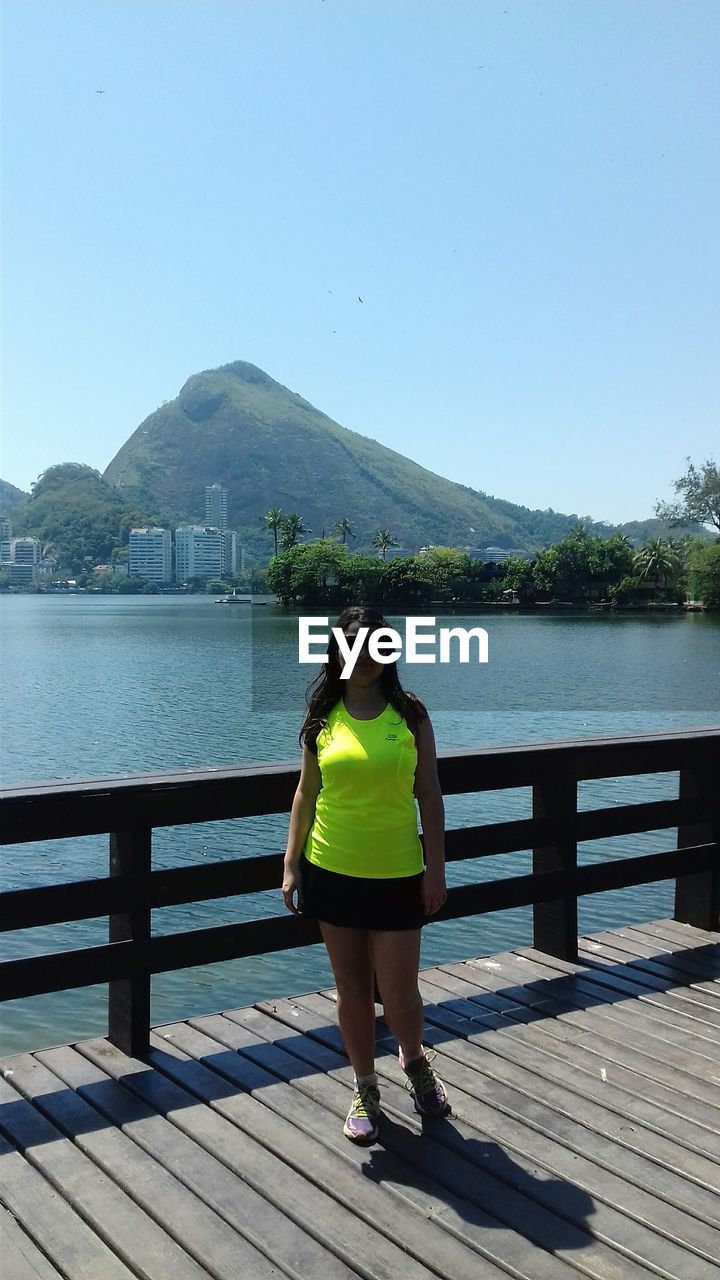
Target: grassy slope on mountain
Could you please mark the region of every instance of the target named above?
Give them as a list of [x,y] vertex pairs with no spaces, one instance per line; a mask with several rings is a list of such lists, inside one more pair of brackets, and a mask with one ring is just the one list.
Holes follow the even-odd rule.
[[96,470],[83,464],[67,463],[51,467],[40,477],[27,501],[13,512],[13,533],[18,536],[31,535],[41,539],[47,555],[54,557],[64,569],[78,573],[97,562],[106,562],[114,547],[127,539],[127,529],[138,520],[139,513],[127,505],[117,491],[113,490]]
[[[535,528],[548,513],[536,513],[499,501],[437,475],[386,446],[343,427],[250,364],[237,362],[190,377],[177,398],[152,413],[127,441],[105,471],[105,478],[136,506],[156,508],[167,522],[204,521],[204,486],[217,481],[228,487],[228,524],[240,531],[251,548],[267,551],[267,535],[261,531],[258,517],[272,505],[299,512],[316,537],[330,530],[340,515],[347,515],[357,536],[352,547],[368,547],[376,528],[386,525],[400,545],[412,550],[427,542],[462,546],[495,544],[535,550]],[[563,536],[576,518],[552,514],[552,536]]]
[[26,501],[29,495],[20,489],[6,481],[0,479],[0,516],[8,516],[12,518],[14,511]]

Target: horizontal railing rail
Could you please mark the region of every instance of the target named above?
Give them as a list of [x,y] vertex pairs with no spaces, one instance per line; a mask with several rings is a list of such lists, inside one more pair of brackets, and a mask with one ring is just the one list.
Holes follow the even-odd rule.
[[[151,974],[311,944],[321,940],[316,923],[286,914],[158,936],[151,935],[151,912],[159,908],[275,889],[281,883],[283,855],[275,852],[168,870],[152,868],[152,828],[289,812],[299,777],[299,765],[274,764],[8,786],[0,792],[0,845],[99,834],[110,835],[110,877],[0,893],[0,929],[12,931],[108,915],[109,943],[0,963],[0,999],[13,999],[99,983],[109,983],[109,1037],[117,1045],[135,1054],[144,1052],[149,1042]],[[532,817],[446,830],[445,845],[448,862],[532,850],[532,873],[450,888],[446,905],[432,920],[444,920],[532,905],[534,946],[560,958],[577,959],[577,901],[581,895],[675,878],[675,918],[705,929],[720,928],[720,729],[714,727],[674,732],[438,752],[438,770],[443,795],[532,787]],[[679,795],[674,799],[577,811],[577,786],[585,780],[678,771]],[[677,828],[676,848],[578,866],[577,849],[579,842]]]

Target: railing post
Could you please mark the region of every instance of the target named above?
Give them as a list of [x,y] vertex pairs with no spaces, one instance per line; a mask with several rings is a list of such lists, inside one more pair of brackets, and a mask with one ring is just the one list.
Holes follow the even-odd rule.
[[[533,923],[534,947],[558,958],[574,961],[578,958],[578,926],[577,895],[533,904]],[[575,780],[564,779],[533,784],[533,819],[573,819],[577,812],[577,784]],[[533,849],[533,874],[561,870],[574,871],[577,867],[577,840],[573,837],[567,837],[547,846]]]
[[[109,982],[108,1039],[125,1053],[135,1057],[144,1055],[149,1048],[151,974],[145,973],[129,978]],[[110,833],[110,875],[140,875],[151,871],[152,832],[150,828],[144,828]],[[141,942],[149,940],[151,931],[151,913],[148,906],[109,916],[109,943],[124,941]]]
[[688,875],[678,875],[675,882],[675,896],[674,919],[708,931],[720,930],[720,769],[711,763],[680,770],[679,799],[700,800],[705,810],[706,817],[678,828],[677,846],[680,860],[682,848],[714,842],[718,847],[718,856],[713,867],[707,871]]

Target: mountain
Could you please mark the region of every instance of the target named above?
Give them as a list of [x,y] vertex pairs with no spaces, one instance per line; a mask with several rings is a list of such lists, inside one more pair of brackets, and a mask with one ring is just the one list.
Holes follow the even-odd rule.
[[127,540],[127,529],[140,521],[140,513],[126,504],[117,491],[107,484],[98,471],[81,463],[65,463],[48,468],[34,485],[32,493],[22,505],[12,511],[13,533],[18,536],[31,535],[41,539],[46,556],[53,558],[65,571],[82,572],[98,562],[107,562],[115,547]]
[[[264,557],[272,545],[258,518],[272,505],[301,514],[313,537],[329,534],[338,517],[347,515],[356,537],[348,543],[355,550],[368,549],[378,527],[388,527],[399,546],[411,553],[424,544],[516,548],[532,551],[564,536],[579,518],[548,511],[532,511],[444,478],[374,440],[342,426],[252,364],[239,361],[191,376],[175,399],[166,403],[145,419],[108,465],[103,477],[135,508],[156,511],[167,524],[205,522],[204,490],[206,485],[218,482],[228,489],[228,524],[239,531],[246,546]],[[612,527],[598,524],[597,531],[611,533]]]
[[[516,549],[530,553],[561,540],[578,521],[579,515],[529,509],[444,478],[375,440],[343,427],[251,363],[238,361],[191,376],[175,399],[165,403],[143,421],[106,468],[104,478],[133,509],[154,513],[166,525],[205,522],[204,486],[219,482],[228,489],[228,525],[239,531],[244,545],[263,559],[270,553],[273,541],[258,519],[272,505],[301,515],[313,538],[330,533],[339,516],[347,516],[356,538],[348,540],[352,550],[371,551],[371,539],[378,528],[387,526],[401,549],[410,555],[425,544]],[[667,535],[669,529],[655,518],[616,526],[583,518],[590,531],[606,537],[624,531],[635,546],[652,536]],[[698,525],[682,531],[705,534]]]
[[0,517],[12,517],[14,510],[25,502],[29,495],[20,489],[7,482],[0,479]]

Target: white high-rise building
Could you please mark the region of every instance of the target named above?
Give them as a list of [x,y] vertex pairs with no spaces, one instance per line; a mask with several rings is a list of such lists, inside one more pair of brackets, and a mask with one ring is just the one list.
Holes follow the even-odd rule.
[[181,583],[193,578],[213,579],[222,578],[224,570],[224,532],[217,527],[205,526],[180,526],[176,531],[176,580]]
[[10,584],[14,586],[28,586],[39,581],[45,575],[47,568],[42,561],[42,544],[38,538],[30,536],[11,538],[2,538],[0,549],[3,572],[8,575]]
[[42,560],[40,539],[29,536],[10,539],[10,558],[15,564],[30,565],[39,565]]
[[236,574],[240,572],[240,563],[242,551],[239,542],[238,536],[235,531],[227,530],[223,530],[223,570],[224,574]]
[[0,517],[0,562],[9,562],[12,558],[11,548],[12,528],[10,517]]
[[128,564],[128,572],[130,576],[141,577],[156,583],[166,583],[172,581],[172,537],[169,529],[159,527],[131,528],[129,535]]
[[219,484],[214,484],[205,487],[205,526],[219,529],[223,531],[227,529],[227,489]]

